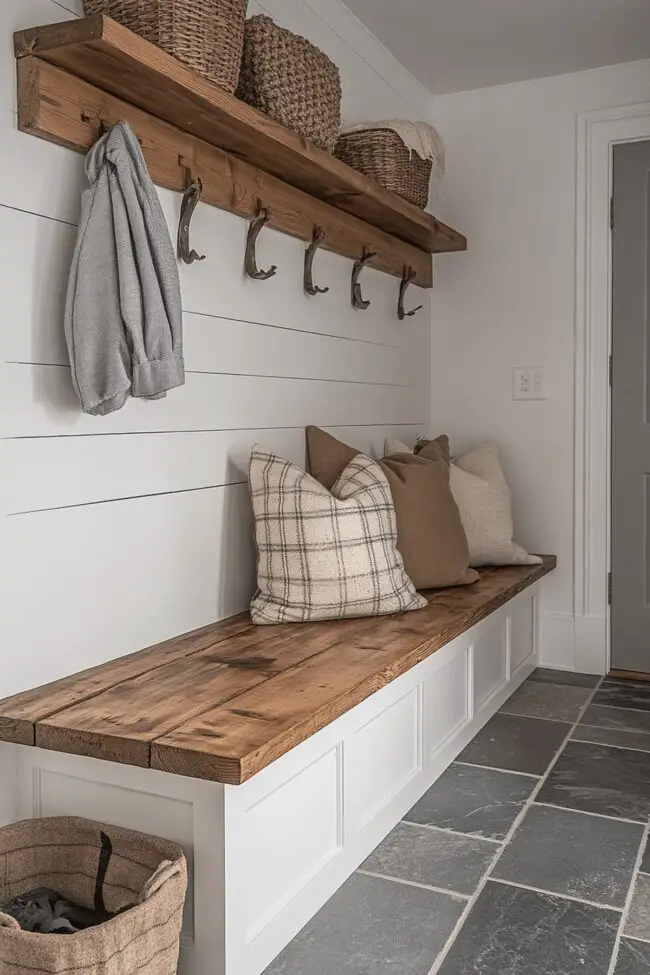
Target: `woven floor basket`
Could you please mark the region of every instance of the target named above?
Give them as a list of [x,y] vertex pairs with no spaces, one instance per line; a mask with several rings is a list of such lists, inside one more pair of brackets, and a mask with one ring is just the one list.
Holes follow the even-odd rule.
[[202,76],[230,92],[234,92],[238,81],[243,45],[247,0],[84,0],[84,9],[87,16],[103,14],[115,20],[175,57]]
[[177,975],[183,908],[187,886],[187,865],[181,849],[174,844],[139,833],[76,818],[31,819],[0,829],[0,905],[35,888],[50,888],[79,905],[93,907],[102,829],[109,837],[113,848],[103,887],[106,910],[116,915],[105,922],[70,935],[24,932],[12,916],[0,912],[0,974],[5,975],[159,975]]
[[246,102],[328,152],[333,152],[340,126],[341,86],[339,70],[327,56],[307,40],[281,27],[266,15],[257,15],[246,21],[241,73],[237,95]]
[[422,158],[415,153],[411,154],[398,135],[390,129],[372,129],[341,135],[336,145],[335,155],[353,168],[421,208],[426,208],[429,196],[429,188],[433,165],[432,160]]

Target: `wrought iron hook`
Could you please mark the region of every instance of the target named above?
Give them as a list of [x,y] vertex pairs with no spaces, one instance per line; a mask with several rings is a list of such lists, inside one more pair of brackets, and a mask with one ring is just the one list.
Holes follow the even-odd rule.
[[313,262],[315,253],[326,237],[325,231],[319,227],[315,227],[312,243],[308,246],[305,253],[304,268],[304,289],[309,295],[313,296],[326,293],[330,290],[329,287],[322,288],[313,284]]
[[191,181],[183,195],[178,233],[177,252],[180,259],[188,265],[196,261],[203,261],[207,255],[199,255],[194,249],[190,249],[190,225],[193,214],[200,200],[203,188],[201,179],[197,177]]
[[273,265],[266,271],[258,269],[256,259],[256,241],[262,229],[270,219],[270,213],[266,208],[262,207],[259,211],[258,215],[250,224],[248,232],[245,257],[245,266],[246,274],[250,277],[257,280],[265,280],[276,274],[277,266]]
[[363,310],[367,309],[370,305],[370,301],[364,299],[361,291],[361,287],[358,279],[361,271],[377,253],[368,251],[364,247],[363,255],[361,259],[355,262],[353,266],[351,283],[352,287],[352,303],[353,307]]
[[401,322],[405,317],[411,317],[424,306],[420,305],[407,312],[404,307],[404,303],[407,290],[409,286],[415,278],[417,273],[411,266],[404,267],[404,271],[400,285],[398,304],[398,318]]

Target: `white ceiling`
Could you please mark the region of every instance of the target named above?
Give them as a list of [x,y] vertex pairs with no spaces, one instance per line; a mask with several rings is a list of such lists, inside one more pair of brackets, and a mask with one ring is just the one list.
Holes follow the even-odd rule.
[[441,94],[572,72],[607,65],[650,58],[650,0],[344,0],[346,5],[395,56],[433,93]]

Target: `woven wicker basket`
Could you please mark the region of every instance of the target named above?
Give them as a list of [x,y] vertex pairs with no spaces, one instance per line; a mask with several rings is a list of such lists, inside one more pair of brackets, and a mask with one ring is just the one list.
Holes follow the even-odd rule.
[[379,183],[387,189],[396,193],[422,209],[427,206],[429,195],[429,188],[433,165],[432,160],[422,158],[415,152],[411,153],[396,133],[389,129],[369,129],[364,131],[345,134],[340,136],[336,145],[335,155],[353,168]]
[[246,21],[243,58],[237,96],[246,102],[328,152],[333,152],[340,126],[341,84],[339,70],[327,56],[307,40],[281,27],[266,15],[257,15]]
[[84,9],[87,16],[99,14],[107,15],[172,55],[202,76],[233,93],[238,81],[243,45],[247,0],[84,0]]

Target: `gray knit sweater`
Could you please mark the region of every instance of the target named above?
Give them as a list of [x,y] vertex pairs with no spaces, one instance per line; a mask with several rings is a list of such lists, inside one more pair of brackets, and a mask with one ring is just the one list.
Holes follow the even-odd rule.
[[177,263],[162,209],[137,140],[128,123],[118,123],[91,148],[86,160],[86,172],[90,185],[83,195],[78,236],[70,273],[65,316],[65,329],[73,380],[84,413],[107,414],[122,408],[128,396],[158,398],[168,390],[185,383],[182,349],[182,307]]

